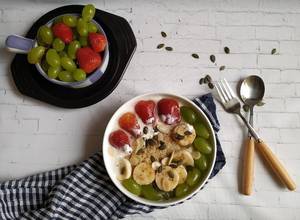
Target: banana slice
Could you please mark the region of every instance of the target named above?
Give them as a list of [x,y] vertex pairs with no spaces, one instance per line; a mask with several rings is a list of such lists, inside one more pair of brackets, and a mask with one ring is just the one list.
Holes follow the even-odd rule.
[[175,189],[179,182],[179,177],[178,173],[174,169],[169,166],[167,166],[163,168],[161,172],[157,172],[155,180],[156,182],[156,184],[160,190],[167,192],[171,191]]
[[181,184],[185,182],[187,177],[187,172],[184,166],[182,165],[178,166],[175,170],[177,172],[179,176],[179,180],[178,184]]
[[191,125],[186,123],[182,123],[180,124],[174,128],[172,133],[172,137],[179,145],[183,146],[187,146],[193,143],[193,142],[196,137],[196,133],[194,127]]
[[118,170],[119,174],[118,172],[117,179],[122,180],[124,180],[130,178],[132,172],[132,168],[130,163],[127,159],[123,158],[119,160],[117,164]]
[[153,182],[155,178],[155,172],[152,168],[150,164],[144,162],[139,164],[135,167],[135,168],[133,172],[133,178],[138,184],[143,185],[147,185]]
[[186,166],[194,166],[194,160],[191,154],[192,153],[190,153],[186,150],[180,150],[182,151],[178,151],[174,153],[173,162],[178,161],[180,162],[178,163]]

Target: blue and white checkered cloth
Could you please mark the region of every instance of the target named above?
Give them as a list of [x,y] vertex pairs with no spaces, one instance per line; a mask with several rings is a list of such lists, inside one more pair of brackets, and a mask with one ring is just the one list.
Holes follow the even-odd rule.
[[[0,184],[0,215],[1,219],[57,219],[61,220],[68,219],[110,219],[110,220],[122,218],[127,215],[142,213],[148,213],[157,207],[147,206],[136,202],[130,199],[120,192],[114,185],[106,172],[101,153],[97,153],[80,164],[59,169],[31,176],[18,180],[8,181]],[[215,131],[217,132],[220,126],[216,115],[216,107],[210,94],[194,99],[194,101],[206,114],[212,123]],[[217,156],[216,163],[210,178],[216,175],[225,164],[225,158],[217,136]]]

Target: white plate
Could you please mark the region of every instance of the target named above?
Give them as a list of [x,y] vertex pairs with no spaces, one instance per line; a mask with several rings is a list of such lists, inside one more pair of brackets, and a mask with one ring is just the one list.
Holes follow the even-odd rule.
[[[102,147],[105,166],[110,177],[113,182],[118,189],[127,196],[132,199],[136,201],[147,205],[158,206],[167,206],[175,204],[183,201],[191,197],[200,190],[205,183],[208,179],[212,171],[213,167],[215,163],[216,155],[216,142],[215,135],[214,131],[210,122],[206,116],[200,108],[188,99],[181,96],[171,94],[161,93],[151,93],[138,96],[130,100],[122,105],[114,114],[110,120],[106,128],[103,139],[103,143]],[[118,120],[124,112],[135,112],[134,107],[137,102],[141,100],[153,100],[156,102],[162,98],[172,98],[178,101],[180,106],[185,105],[193,108],[199,115],[206,124],[208,128],[211,138],[213,149],[213,158],[208,171],[199,186],[193,190],[190,194],[182,198],[165,201],[152,201],[135,195],[129,192],[126,188],[122,186],[121,182],[116,178],[116,168],[117,150],[110,145],[109,141],[109,137],[110,133],[118,129],[119,129]]]

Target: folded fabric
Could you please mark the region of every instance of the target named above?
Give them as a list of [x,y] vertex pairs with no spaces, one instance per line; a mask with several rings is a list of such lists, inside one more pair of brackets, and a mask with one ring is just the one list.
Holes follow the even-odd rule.
[[[119,219],[131,214],[148,213],[159,207],[148,206],[136,202],[127,197],[116,188],[110,179],[105,169],[101,152],[97,153],[78,165],[71,166],[31,176],[18,180],[8,181],[0,184],[0,213],[1,219],[100,219]],[[211,122],[215,131],[218,132],[220,126],[216,114],[216,107],[211,94],[207,94],[193,100],[205,113]],[[216,135],[217,145],[217,155],[216,162],[210,177],[211,178],[215,176],[225,164],[225,157],[218,138]]]

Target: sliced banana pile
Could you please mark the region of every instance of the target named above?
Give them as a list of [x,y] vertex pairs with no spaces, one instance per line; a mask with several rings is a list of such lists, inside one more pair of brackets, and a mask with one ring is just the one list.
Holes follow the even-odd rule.
[[183,150],[175,152],[173,156],[173,160],[172,161],[176,162],[185,166],[194,166],[194,160],[192,154],[186,150]]
[[147,185],[153,182],[155,178],[155,171],[153,170],[151,165],[147,163],[144,162],[139,164],[134,168],[133,174],[133,178],[138,184],[143,185]]
[[169,166],[165,166],[161,171],[162,172],[157,172],[156,175],[155,182],[159,189],[168,192],[174,190],[178,184],[180,179],[179,175],[176,171],[176,170]]
[[196,138],[196,134],[195,130],[193,126],[187,123],[181,123],[175,127],[174,128],[172,132],[172,137],[179,145],[183,146],[187,146],[193,143],[194,139]]

